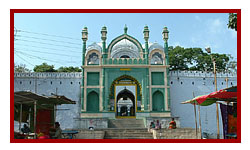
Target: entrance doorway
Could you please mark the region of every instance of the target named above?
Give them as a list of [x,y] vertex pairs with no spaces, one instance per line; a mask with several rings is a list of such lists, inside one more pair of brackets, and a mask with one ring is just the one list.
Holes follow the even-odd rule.
[[117,92],[116,93],[115,104],[116,102],[116,117],[121,118],[135,117],[136,111],[136,92],[136,85],[116,85],[115,87]]

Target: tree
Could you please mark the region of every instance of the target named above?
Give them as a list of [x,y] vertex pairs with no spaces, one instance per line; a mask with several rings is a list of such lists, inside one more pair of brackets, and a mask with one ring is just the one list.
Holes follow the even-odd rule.
[[188,61],[186,59],[184,48],[179,46],[174,47],[176,48],[171,47],[170,49],[169,47],[169,62],[172,68],[170,69],[175,70],[184,70],[188,69],[188,67],[185,61]]
[[228,24],[228,28],[235,29],[233,30],[237,31],[237,13],[229,13],[229,20],[227,26]]
[[14,63],[14,72],[23,73],[31,72],[32,71],[25,67],[27,66],[24,64],[16,65],[18,64]]
[[210,55],[207,53],[203,52],[201,48],[185,48],[178,46],[174,47],[176,48],[170,47],[169,48],[169,60],[171,68],[171,70],[184,70],[203,71],[213,71],[213,63],[211,59],[211,56],[216,62],[216,68],[218,72],[220,72],[225,71],[229,62],[230,58],[229,56],[225,54],[221,54],[215,53]]
[[69,67],[59,67],[61,68],[57,69],[57,72],[81,72],[81,69],[79,67],[75,67],[71,66]]
[[33,72],[56,72],[55,68],[54,70],[54,65],[49,65],[46,63],[41,64],[43,65],[36,65],[33,70],[35,71]]
[[226,68],[227,72],[236,73],[237,73],[237,61],[234,60],[233,56],[229,54],[230,55],[226,55],[230,58],[230,60],[227,65]]

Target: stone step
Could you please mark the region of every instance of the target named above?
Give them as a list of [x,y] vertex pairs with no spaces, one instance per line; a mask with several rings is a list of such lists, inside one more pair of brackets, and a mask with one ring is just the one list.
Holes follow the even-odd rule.
[[145,128],[144,123],[142,119],[138,119],[132,118],[134,119],[121,119],[109,120],[108,127],[111,128]]
[[153,139],[153,136],[151,132],[150,134],[146,128],[139,128],[129,129],[125,128],[127,129],[121,128],[108,128],[110,129],[105,129],[105,134],[104,138],[107,139]]
[[105,139],[153,139],[153,137],[105,137]]
[[144,134],[140,133],[136,133],[132,134],[130,133],[126,133],[120,134],[122,133],[110,133],[106,132],[105,135],[110,136],[152,136],[152,134],[142,133]]
[[176,128],[178,129],[174,129],[170,130],[168,129],[156,130],[153,134],[153,136],[157,138],[158,139],[200,139],[199,131],[196,137],[196,133],[195,129],[187,128]]

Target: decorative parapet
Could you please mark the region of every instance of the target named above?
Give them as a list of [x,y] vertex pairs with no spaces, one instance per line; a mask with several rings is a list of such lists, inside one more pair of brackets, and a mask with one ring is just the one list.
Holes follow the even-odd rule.
[[62,72],[58,73],[54,72],[42,72],[44,73],[38,72],[35,72],[31,73],[14,73],[14,77],[30,78],[80,78],[82,77],[82,73],[80,72],[76,72],[70,73]]
[[[170,77],[204,77],[202,78],[210,77],[214,77],[214,76],[213,72],[196,71],[195,71],[170,71]],[[216,76],[219,77],[237,77],[237,74],[235,73],[216,73]]]
[[125,65],[129,64],[138,65],[145,65],[147,64],[147,60],[142,58],[109,58],[104,60],[104,65]]
[[[82,73],[80,72],[75,72],[71,73],[61,72],[60,73],[56,72],[42,72],[44,73],[37,72],[34,72],[30,73],[14,73],[14,77],[31,78],[80,78],[82,77]],[[209,77],[214,77],[214,75],[212,72],[194,71],[170,71],[170,77],[200,77],[204,78]],[[119,61],[117,60],[120,60],[120,63],[126,65],[124,64],[129,64],[134,61],[138,62],[139,61],[140,62],[135,64],[141,65],[145,65],[145,59],[133,59],[121,58],[123,59],[107,59],[111,61],[111,62],[106,64],[119,64]],[[217,77],[237,77],[237,74],[235,73],[216,73]],[[125,61],[126,60],[128,61]]]

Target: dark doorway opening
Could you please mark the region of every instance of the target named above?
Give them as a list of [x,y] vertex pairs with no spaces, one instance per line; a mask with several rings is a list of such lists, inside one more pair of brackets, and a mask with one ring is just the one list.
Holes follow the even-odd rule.
[[136,108],[135,101],[135,97],[133,93],[127,89],[125,87],[125,89],[119,92],[117,96],[116,109],[116,116],[120,117],[131,116],[135,116],[135,106]]

